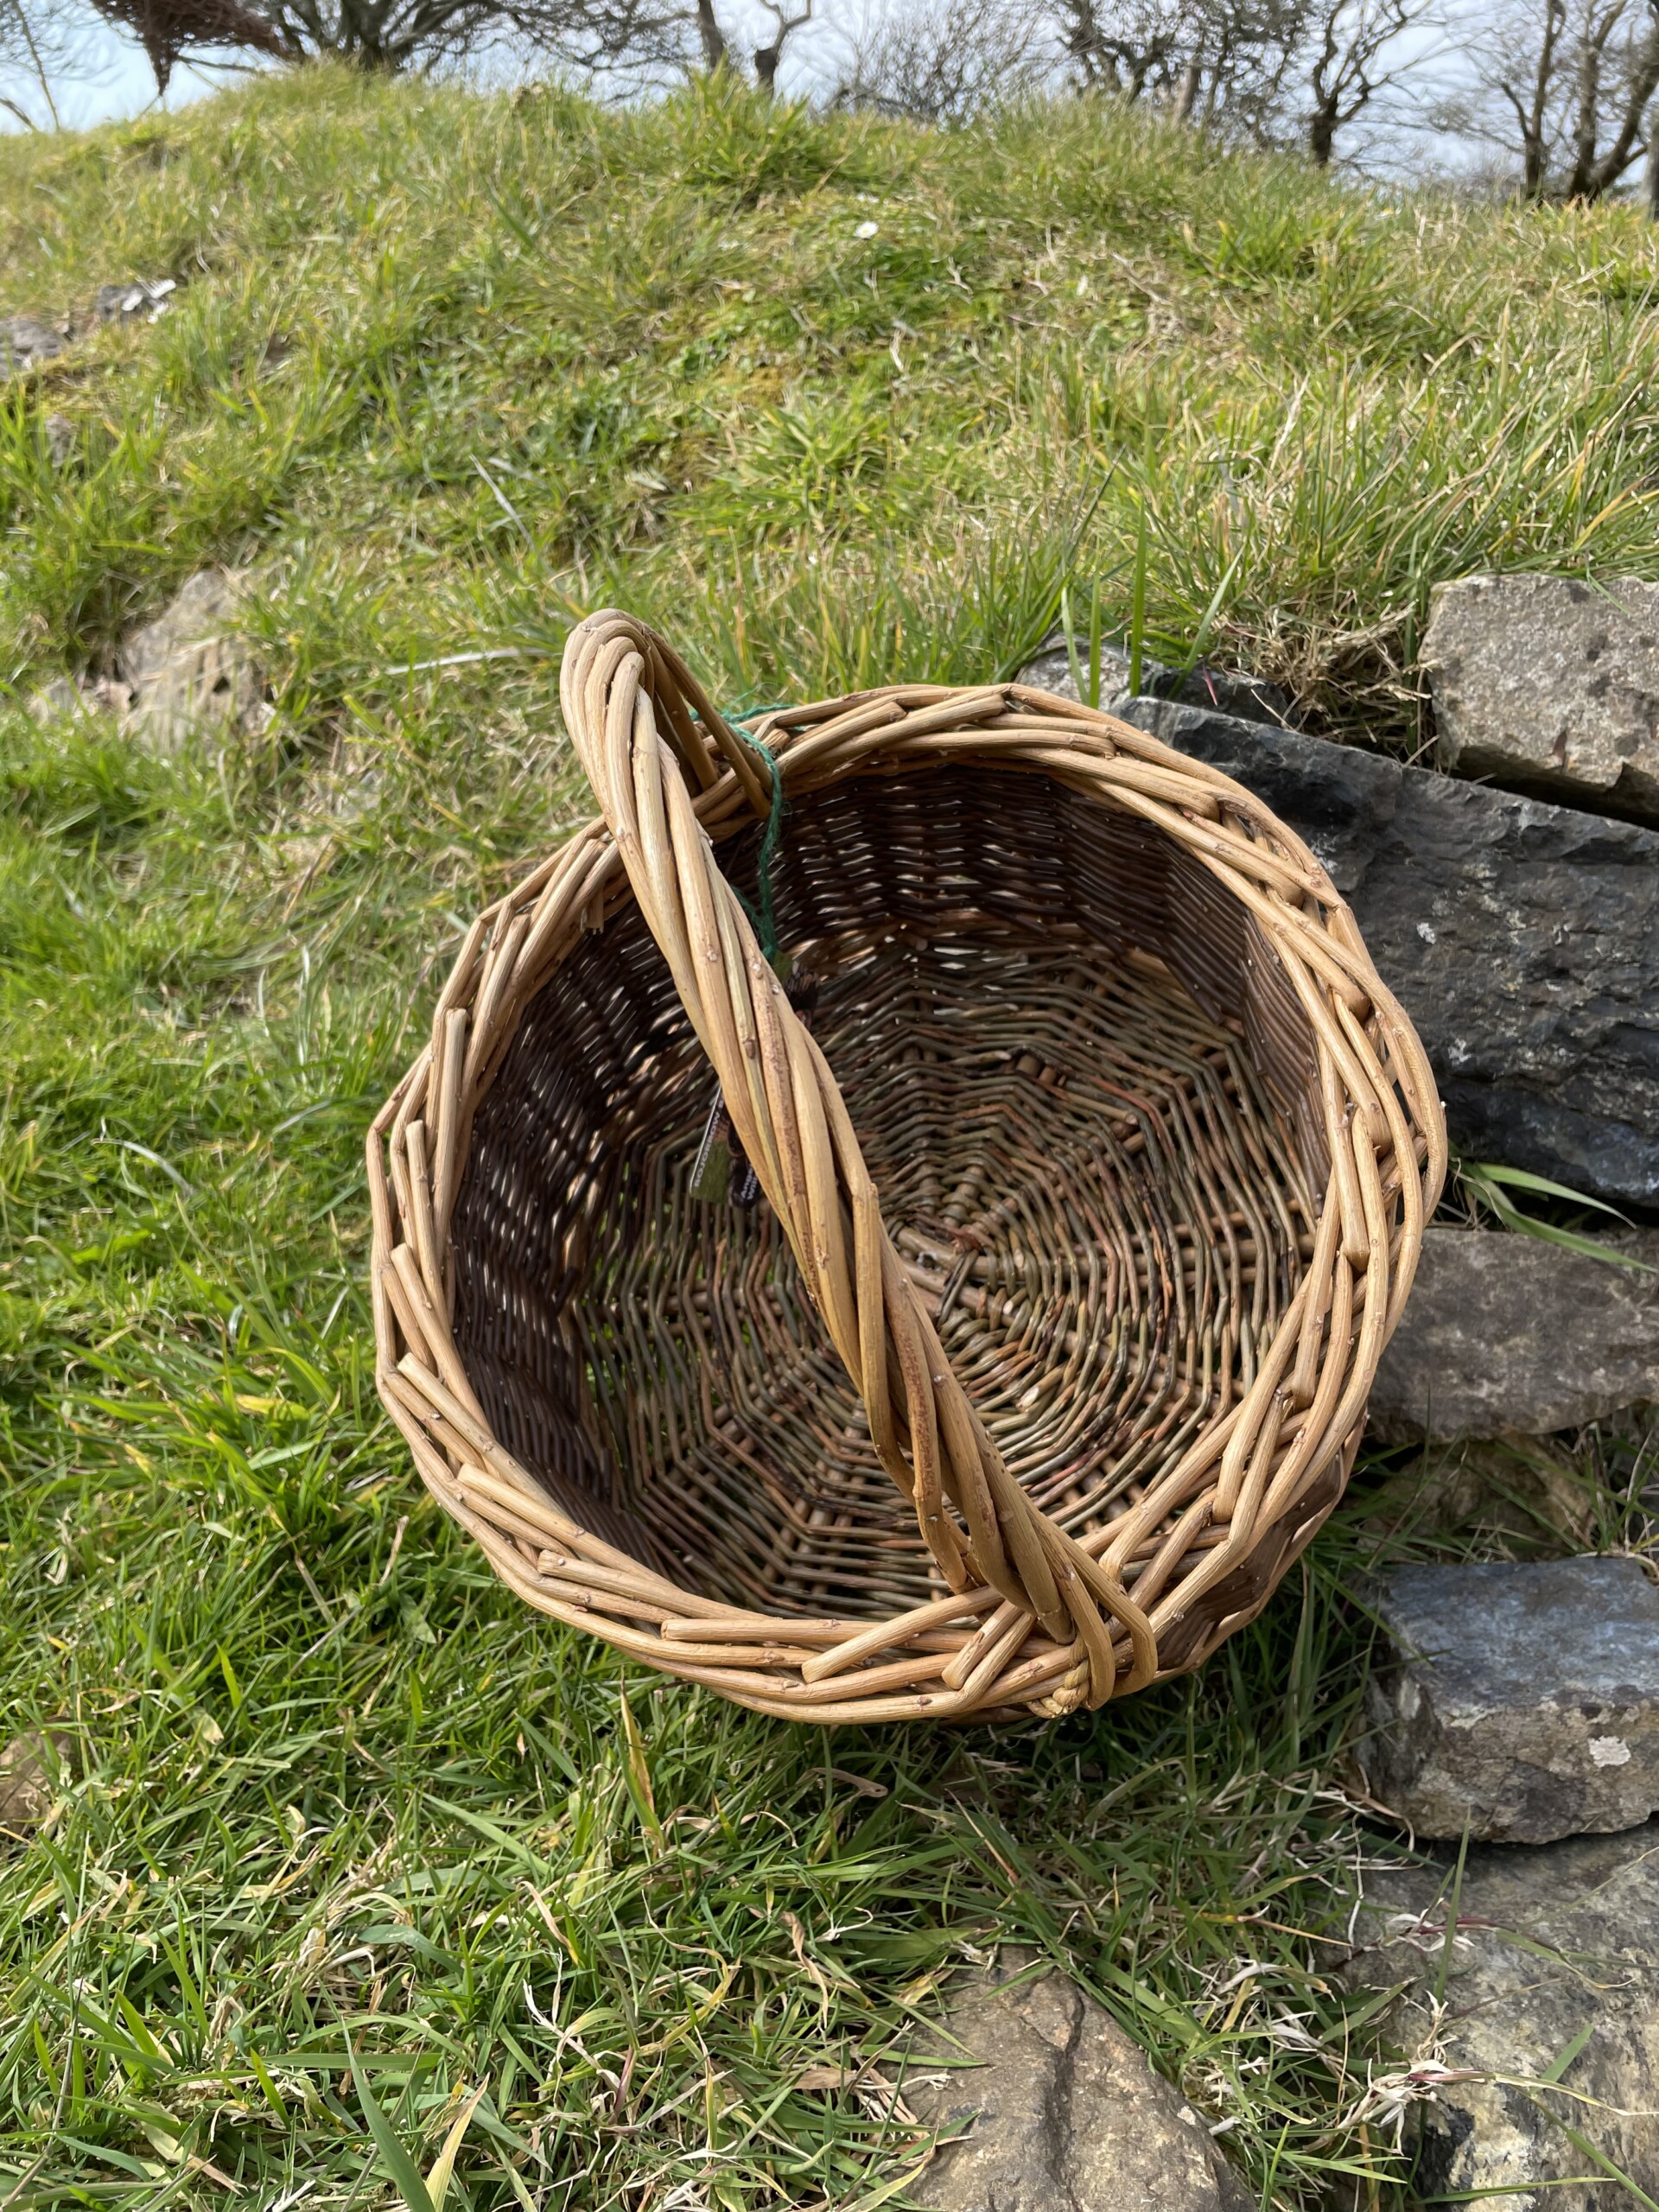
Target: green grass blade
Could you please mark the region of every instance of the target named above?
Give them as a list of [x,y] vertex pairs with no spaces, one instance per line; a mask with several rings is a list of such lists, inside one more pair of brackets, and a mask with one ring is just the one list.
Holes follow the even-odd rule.
[[1526,1171],[1488,1162],[1470,1163],[1466,1172],[1484,1180],[1550,1196],[1624,1220],[1625,1217],[1614,1207],[1590,1195]]
[[415,2160],[375,2098],[353,2048],[350,2058],[350,2067],[360,2107],[376,2145],[387,2177],[396,2186],[410,2212],[439,2212]]
[[1147,512],[1144,499],[1140,503],[1137,521],[1133,577],[1128,691],[1132,697],[1141,696],[1146,628],[1147,572],[1149,555],[1149,530]]

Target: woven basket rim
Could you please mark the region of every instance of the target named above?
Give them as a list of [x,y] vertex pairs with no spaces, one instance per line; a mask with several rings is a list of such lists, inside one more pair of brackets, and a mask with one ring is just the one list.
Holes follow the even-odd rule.
[[[1421,1043],[1370,961],[1346,904],[1309,848],[1243,786],[1107,713],[1023,685],[894,684],[768,712],[751,739],[723,719],[671,647],[631,617],[605,610],[570,633],[561,680],[566,722],[603,809],[474,922],[437,1001],[429,1042],[378,1114],[367,1137],[378,1389],[430,1491],[526,1602],[659,1668],[763,1712],[826,1722],[969,1717],[1096,1705],[1192,1665],[1253,1614],[1332,1509],[1352,1462],[1376,1363],[1402,1311],[1446,1166],[1443,1116]],[[769,810],[768,755],[791,799],[862,777],[918,774],[943,765],[1041,776],[1160,830],[1243,907],[1281,968],[1313,1039],[1328,1173],[1310,1262],[1243,1396],[1122,1516],[1082,1540],[1062,1534],[1008,1475],[897,1264],[833,1074],[791,1010],[718,865],[720,844]],[[475,1115],[534,996],[575,947],[626,905],[651,926],[837,1352],[870,1411],[872,1440],[917,1517],[949,1591],[894,1619],[811,1619],[746,1608],[686,1590],[587,1529],[493,1433],[454,1341],[450,1234]],[[1236,1588],[1243,1598],[1176,1666],[1160,1658],[1160,1640],[1206,1595]],[[1172,1560],[1159,1602],[1138,1605],[1124,1571],[1151,1541],[1192,1546],[1207,1530],[1204,1557]]]

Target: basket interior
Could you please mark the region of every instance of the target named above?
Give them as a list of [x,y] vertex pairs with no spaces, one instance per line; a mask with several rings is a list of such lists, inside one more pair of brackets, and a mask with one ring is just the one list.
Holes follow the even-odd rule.
[[[853,780],[791,806],[772,882],[783,944],[817,988],[810,1024],[842,1089],[898,1251],[932,1310],[950,1359],[1012,1469],[1041,1505],[1078,1535],[1122,1510],[1247,1386],[1303,1266],[1326,1169],[1307,1024],[1252,919],[1191,856],[1153,826],[1038,776],[953,768]],[[765,1611],[882,1618],[940,1589],[909,1507],[874,1458],[861,1402],[829,1342],[768,1205],[706,1204],[687,1190],[715,1090],[661,957],[631,901],[565,959],[531,1000],[477,1114],[452,1230],[457,1348],[498,1438],[589,1527],[690,1589]],[[759,836],[747,830],[721,849],[733,882],[752,885]]]

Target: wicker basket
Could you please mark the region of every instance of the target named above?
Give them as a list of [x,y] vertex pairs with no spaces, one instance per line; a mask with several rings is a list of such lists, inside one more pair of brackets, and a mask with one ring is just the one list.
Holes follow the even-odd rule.
[[[1343,1491],[1378,1357],[1400,1314],[1445,1167],[1442,1116],[1420,1042],[1371,967],[1346,906],[1307,849],[1242,787],[1109,715],[1022,687],[899,686],[770,715],[752,744],[721,718],[671,648],[634,620],[607,612],[571,634],[561,679],[565,720],[604,811],[473,925],[435,1014],[431,1041],[376,1120],[369,1144],[378,1387],[429,1488],[530,1605],[751,1707],[824,1722],[1068,1712],[1192,1667],[1257,1611]],[[775,761],[788,814],[766,875],[789,970],[780,983],[733,885],[754,889]],[[734,1188],[704,1194],[723,1101]]]

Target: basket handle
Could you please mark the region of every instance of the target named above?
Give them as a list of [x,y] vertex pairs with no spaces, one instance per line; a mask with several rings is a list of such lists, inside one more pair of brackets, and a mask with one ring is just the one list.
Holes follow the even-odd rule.
[[1013,1477],[950,1367],[935,1328],[892,1243],[842,1097],[822,1052],[790,1004],[694,810],[693,798],[732,775],[760,818],[769,813],[771,792],[764,757],[721,715],[671,646],[634,618],[608,609],[591,615],[569,633],[560,673],[563,715],[647,925],[668,963],[681,1002],[715,1070],[736,1134],[779,1221],[839,1357],[864,1400],[873,1444],[888,1476],[914,1504],[922,1537],[952,1592],[986,1586],[1074,1650],[1074,1666],[1087,1669],[1087,1702],[1098,1706],[1112,1695],[1120,1669],[1109,1619],[1128,1633],[1131,1664],[1122,1690],[1141,1687],[1157,1669],[1153,1630],[1118,1580],[1035,1506]]

